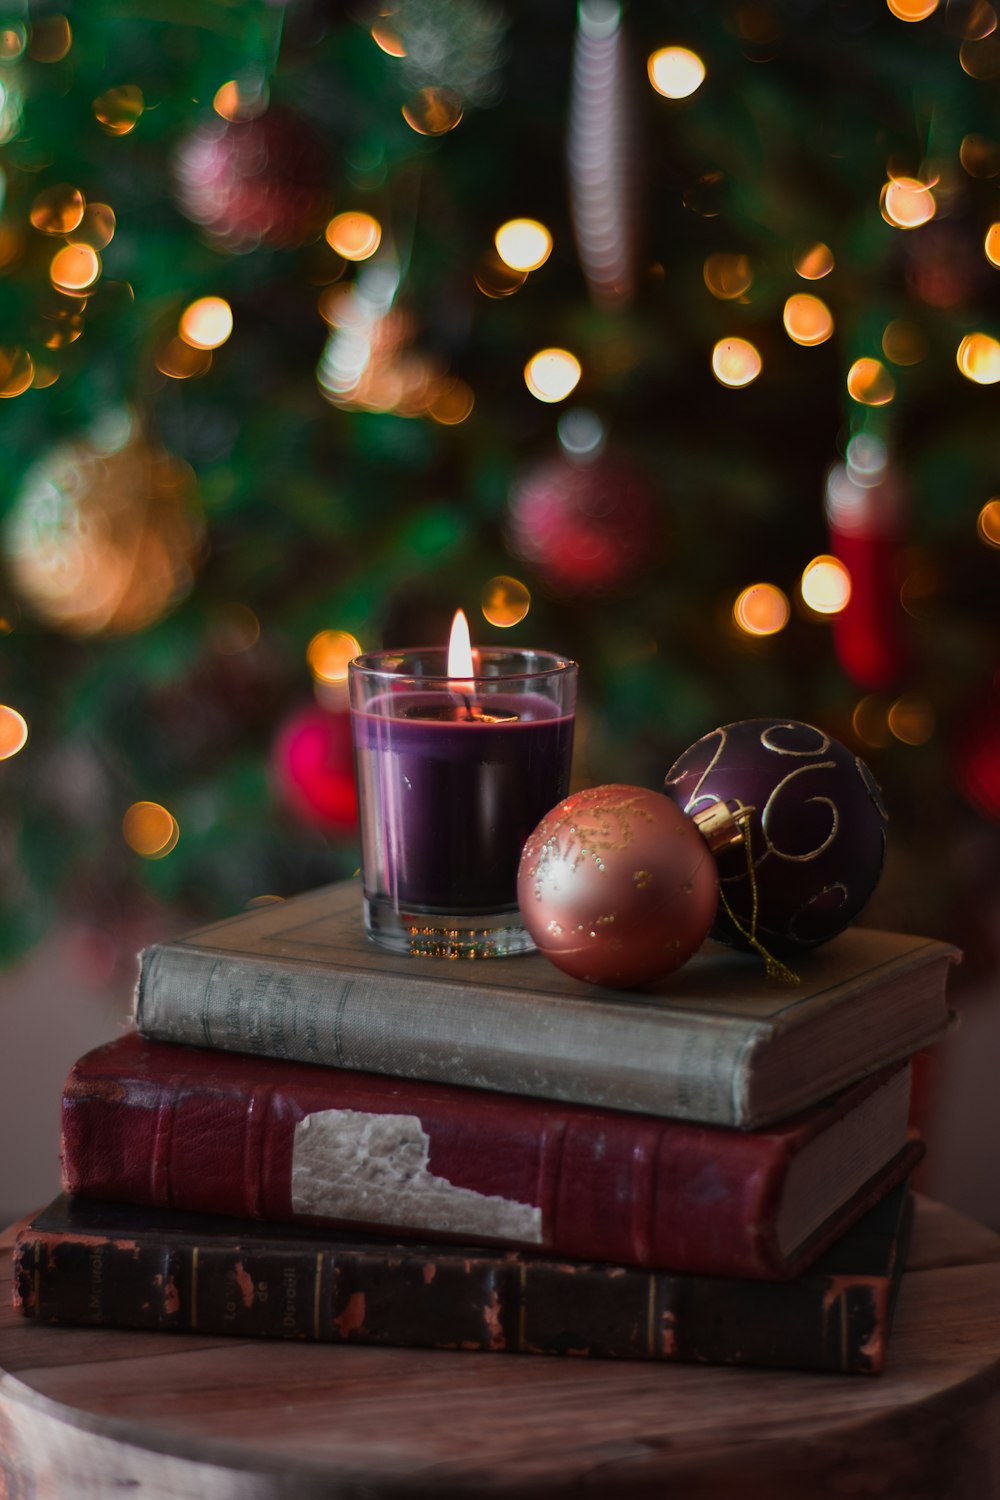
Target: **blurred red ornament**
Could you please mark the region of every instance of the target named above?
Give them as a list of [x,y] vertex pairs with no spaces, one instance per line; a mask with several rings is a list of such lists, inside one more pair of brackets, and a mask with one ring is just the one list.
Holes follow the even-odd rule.
[[526,842],[519,867],[518,894],[523,920],[538,949],[557,967],[581,980],[621,988],[637,986],[680,967],[702,943],[716,915],[718,876],[714,858],[697,824],[663,794],[629,785],[605,785],[572,794],[545,816]]
[[618,591],[650,563],[658,548],[659,532],[657,507],[646,477],[631,464],[615,454],[603,453],[583,460],[560,456],[541,464],[522,478],[511,497],[508,528],[510,550],[535,566],[553,592],[566,595],[600,594]]
[[978,810],[990,818],[1000,820],[1000,689],[996,689],[988,699],[967,716],[959,732],[955,756],[956,776],[963,794]]
[[860,686],[869,691],[883,691],[896,685],[909,665],[910,651],[900,593],[903,580],[903,497],[897,477],[887,465],[881,443],[874,439],[853,439],[852,448],[861,443],[861,460],[867,448],[881,450],[880,461],[870,461],[868,466],[836,464],[827,476],[826,511],[832,553],[844,564],[851,579],[850,596],[845,606],[832,617],[834,647],[843,670]]
[[178,201],[184,213],[230,250],[245,252],[261,242],[280,248],[291,248],[316,237],[321,232],[331,206],[329,161],[325,147],[306,123],[284,108],[272,107],[264,114],[251,120],[215,120],[197,130],[180,146],[175,165]]
[[336,836],[347,837],[354,835],[357,827],[357,805],[350,720],[348,711],[333,713],[311,704],[293,713],[280,730],[272,749],[272,768],[279,795],[290,810],[305,823]]

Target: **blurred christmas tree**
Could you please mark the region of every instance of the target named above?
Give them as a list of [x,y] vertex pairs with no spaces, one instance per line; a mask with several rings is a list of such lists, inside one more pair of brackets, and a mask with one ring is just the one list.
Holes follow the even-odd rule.
[[0,20],[0,369],[4,575],[0,675],[5,881],[0,937],[8,954],[36,940],[56,911],[125,912],[144,889],[202,918],[346,873],[355,866],[351,769],[341,680],[356,648],[444,641],[453,608],[466,607],[480,641],[510,637],[574,654],[582,664],[577,781],[657,784],[679,751],[716,724],[767,712],[815,721],[865,756],[885,790],[893,821],[890,865],[875,916],[947,936],[996,889],[1000,767],[996,598],[1000,512],[995,435],[1000,355],[995,279],[1000,261],[1000,31],[987,0],[774,0],[617,4],[408,0],[342,9],[328,0],[253,3],[93,0],[58,13],[33,1]]

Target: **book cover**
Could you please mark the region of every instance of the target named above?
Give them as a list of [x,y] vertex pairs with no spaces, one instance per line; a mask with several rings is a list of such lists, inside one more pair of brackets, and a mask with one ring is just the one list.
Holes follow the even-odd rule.
[[386,1240],[263,1225],[61,1196],[19,1234],[15,1250],[14,1302],[28,1318],[56,1323],[466,1350],[704,1362],[874,1374],[883,1368],[912,1213],[910,1196],[902,1183],[801,1278],[780,1284],[547,1259],[475,1248],[401,1244]]
[[747,1132],[442,1085],[151,1042],[133,1033],[86,1055],[70,1071],[63,1097],[63,1176],[67,1190],[99,1198],[289,1222],[299,1221],[539,1249],[567,1256],[749,1277],[788,1278],[816,1256],[911,1166],[920,1146],[908,1141],[909,1067],[895,1068],[853,1086],[832,1100],[761,1132]]
[[856,928],[795,959],[801,983],[788,987],[769,981],[759,958],[709,941],[682,970],[639,992],[612,991],[578,983],[537,954],[467,963],[385,953],[370,943],[363,930],[360,885],[351,880],[261,907],[143,953],[136,1002],[137,1027],[150,1038],[626,1110],[751,1129],[788,1115],[893,1060],[907,1058],[947,1029],[946,972],[958,951],[937,941]]

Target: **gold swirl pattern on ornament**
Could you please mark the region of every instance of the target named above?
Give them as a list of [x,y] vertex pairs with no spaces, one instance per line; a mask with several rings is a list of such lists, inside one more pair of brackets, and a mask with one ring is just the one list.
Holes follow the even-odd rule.
[[[593,801],[581,817],[578,808],[569,808],[554,822],[538,856],[535,868],[528,872],[533,876],[536,899],[543,900],[541,881],[548,865],[555,861],[567,863],[574,872],[585,859],[591,859],[602,873],[606,868],[603,855],[625,849],[634,840],[633,821],[638,818],[651,825],[656,822],[651,813],[639,805],[637,796],[608,795]],[[568,826],[569,838],[563,845],[560,841]]]
[[823,887],[800,906],[793,915],[787,924],[787,934],[796,941],[803,941],[796,930],[796,925],[810,907],[832,892],[838,891],[842,894],[838,907],[842,907],[847,903],[849,896],[848,888],[842,883],[838,881]]
[[820,795],[807,798],[806,802],[818,802],[827,804],[831,810],[832,818],[831,829],[824,841],[815,848],[801,854],[792,854],[777,847],[769,830],[769,823],[775,802],[785,787],[797,777],[818,770],[835,768],[835,761],[829,760],[798,768],[784,777],[770,794],[761,816],[761,826],[766,846],[766,855],[773,853],[780,859],[792,862],[807,862],[816,858],[830,846],[839,831],[839,809],[831,797]]
[[[822,755],[829,749],[830,738],[814,726],[785,721],[773,724],[760,733],[760,743],[767,750],[780,755],[795,756]],[[794,730],[800,728],[809,729],[819,737],[819,744],[810,748],[802,749],[785,748],[771,742],[768,736],[782,729]]]
[[[716,796],[709,794],[699,795],[701,787],[718,762],[727,742],[727,736],[725,727],[720,727],[703,737],[701,743],[710,740],[715,733],[720,737],[717,749],[699,778],[690,797],[683,808],[686,813],[690,813],[699,802],[714,803],[719,800]],[[666,780],[664,785],[678,785],[686,773],[685,771],[681,776]]]

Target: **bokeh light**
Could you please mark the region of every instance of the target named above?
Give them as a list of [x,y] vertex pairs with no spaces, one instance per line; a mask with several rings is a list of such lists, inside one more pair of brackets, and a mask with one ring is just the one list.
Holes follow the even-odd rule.
[[72,45],[72,31],[67,17],[61,13],[35,19],[31,25],[28,40],[28,55],[36,61],[50,63],[59,61],[67,55]]
[[158,370],[172,379],[185,379],[203,376],[211,369],[213,359],[210,350],[196,348],[178,336],[171,339],[157,355],[155,362]]
[[87,204],[77,228],[67,232],[70,243],[86,245],[95,250],[103,250],[111,241],[116,231],[116,217],[112,208],[107,204],[97,202]]
[[887,0],[888,8],[893,15],[903,21],[913,23],[923,21],[932,15],[938,6],[940,0]]
[[582,375],[581,364],[571,352],[558,348],[546,348],[533,355],[524,368],[524,378],[530,392],[540,401],[554,403],[565,399],[576,387]]
[[833,253],[825,243],[817,242],[795,256],[793,260],[794,267],[798,275],[807,280],[818,280],[831,273],[835,264]]
[[346,211],[335,216],[326,226],[325,237],[331,248],[343,258],[353,262],[363,261],[371,257],[378,249],[382,238],[382,229],[379,221],[370,214],[360,211]]
[[696,53],[684,47],[674,46],[662,48],[652,53],[647,60],[648,77],[654,89],[663,96],[672,99],[688,98],[700,87],[706,75],[705,64]]
[[18,346],[0,347],[0,398],[12,398],[20,395],[32,385],[34,374],[34,364],[31,356],[26,349]]
[[54,235],[66,235],[78,228],[83,218],[85,209],[85,199],[80,189],[70,184],[60,183],[44,189],[35,196],[30,211],[30,220],[33,226],[42,233]]
[[179,334],[186,343],[199,350],[209,350],[217,348],[228,340],[233,330],[233,315],[229,303],[221,297],[207,296],[192,303],[184,310],[179,323]]
[[800,587],[803,600],[809,608],[820,614],[834,614],[842,611],[849,601],[851,589],[850,575],[842,562],[832,555],[820,555],[811,560],[802,573]]
[[383,23],[379,22],[371,28],[370,34],[378,47],[387,55],[398,58],[406,57],[407,53],[405,45],[400,36]]
[[977,332],[964,336],[955,355],[958,368],[965,377],[977,384],[993,384],[1000,380],[1000,343],[985,333]]
[[8,759],[19,752],[27,743],[29,732],[27,721],[21,713],[8,705],[0,704],[0,760]]
[[935,215],[937,206],[931,186],[911,177],[892,178],[883,185],[880,197],[880,210],[885,221],[891,225],[903,229],[914,229],[930,221]]
[[497,229],[494,237],[495,247],[500,258],[507,266],[516,271],[527,273],[540,268],[548,259],[552,249],[552,236],[544,224],[529,218],[518,218],[506,222]]
[[973,132],[966,135],[962,140],[959,153],[962,166],[970,176],[987,179],[1000,174],[1000,143],[978,133]]
[[93,101],[92,109],[97,122],[106,133],[116,136],[121,136],[130,133],[135,127],[144,110],[144,98],[141,90],[137,85],[125,84],[106,90]]
[[890,373],[880,361],[869,357],[864,357],[855,361],[849,370],[846,383],[849,394],[856,401],[862,404],[876,406],[888,404],[893,400],[895,393],[895,384]]
[[176,819],[163,805],[149,801],[137,801],[128,808],[123,817],[122,830],[125,841],[133,851],[145,858],[154,859],[161,858],[170,853],[177,844],[180,830]]
[[93,285],[101,275],[101,261],[96,251],[88,245],[72,244],[61,248],[53,258],[50,268],[51,281],[56,288],[68,292],[82,291]]
[[259,117],[267,108],[269,101],[269,89],[259,83],[249,86],[241,86],[237,80],[230,80],[222,85],[216,92],[213,98],[213,108],[219,116],[231,122],[243,122]]
[[464,381],[457,377],[448,377],[441,380],[435,388],[427,409],[428,417],[444,426],[455,426],[466,420],[470,416],[474,406],[474,394],[471,387]]
[[576,407],[561,414],[557,423],[557,433],[560,444],[566,454],[575,459],[586,458],[596,455],[604,446],[606,434],[605,425],[596,413],[586,408]]
[[762,582],[745,587],[738,596],[732,610],[733,619],[738,628],[747,634],[755,636],[767,636],[780,632],[788,622],[790,611],[788,600],[783,591],[773,584]]
[[927,699],[917,693],[908,693],[897,699],[890,707],[887,714],[888,728],[895,738],[906,744],[916,746],[926,743],[932,736],[935,726],[935,717],[933,709]]
[[995,10],[988,0],[947,0],[947,17],[949,29],[967,41],[981,41],[990,36],[997,30],[997,18]]
[[1000,77],[1000,39],[995,33],[982,39],[963,40],[959,50],[959,61],[962,68],[969,76],[982,81],[991,81]]
[[788,336],[795,342],[804,346],[816,346],[826,341],[832,336],[834,325],[833,317],[827,305],[819,298],[807,293],[797,293],[787,298],[783,313],[783,323]]
[[484,586],[482,597],[482,613],[487,621],[497,627],[508,628],[519,624],[528,614],[531,603],[530,593],[526,586],[516,578],[505,575],[497,575]]
[[495,250],[490,250],[480,260],[474,273],[474,280],[477,287],[484,295],[494,300],[498,300],[511,295],[519,290],[524,284],[527,278],[527,272],[513,270],[503,261]]
[[719,252],[708,256],[703,265],[703,277],[706,287],[712,295],[721,300],[734,300],[744,295],[753,283],[753,274],[749,259],[745,254],[737,253]]
[[448,88],[429,86],[420,90],[402,108],[402,114],[407,124],[418,134],[433,136],[446,134],[459,124],[463,116],[462,103],[458,95]]
[[332,684],[346,681],[348,674],[348,663],[361,654],[362,649],[358,640],[348,632],[332,629],[326,629],[313,636],[307,648],[306,659],[314,678],[318,681]]
[[1000,222],[993,222],[987,231],[984,242],[984,248],[987,259],[995,267],[1000,268]]
[[857,737],[866,745],[872,748],[884,748],[889,742],[886,704],[878,695],[870,694],[861,699],[855,707],[852,716],[852,726]]
[[721,340],[714,346],[712,354],[712,370],[717,380],[724,386],[735,388],[747,386],[759,375],[762,367],[761,356],[753,344],[743,339],[734,337]]
[[977,531],[980,538],[986,545],[995,548],[1000,548],[1000,497],[993,497],[980,510],[977,520]]
[[28,35],[23,22],[16,22],[0,29],[0,61],[9,62],[17,59],[23,53]]
[[885,328],[882,339],[882,349],[885,356],[891,362],[900,366],[909,366],[920,362],[926,355],[928,351],[927,341],[921,329],[916,325],[904,320],[893,320]]

